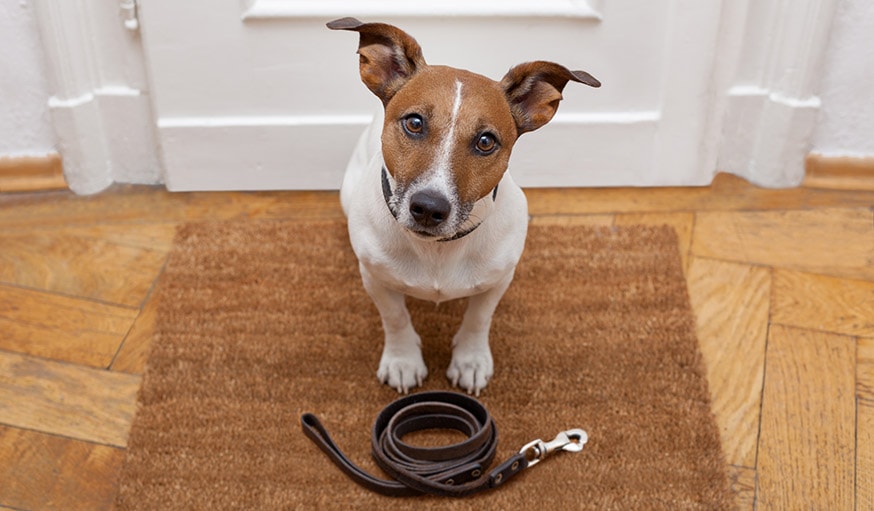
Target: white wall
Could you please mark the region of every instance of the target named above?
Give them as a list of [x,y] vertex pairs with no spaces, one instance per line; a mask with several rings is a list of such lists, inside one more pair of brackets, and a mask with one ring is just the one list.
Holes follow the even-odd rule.
[[874,157],[874,3],[870,0],[842,0],[836,14],[827,52],[821,91],[822,106],[813,141],[813,152],[831,156]]
[[33,6],[29,0],[5,0],[0,3],[0,157],[29,155],[40,156],[54,151],[56,140],[52,127],[47,102],[49,96],[44,67],[44,59]]

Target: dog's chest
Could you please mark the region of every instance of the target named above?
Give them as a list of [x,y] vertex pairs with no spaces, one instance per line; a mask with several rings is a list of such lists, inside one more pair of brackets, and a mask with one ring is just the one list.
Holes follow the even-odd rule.
[[442,247],[435,250],[418,250],[408,247],[396,247],[392,250],[369,253],[362,258],[363,263],[373,275],[389,287],[415,298],[436,302],[441,302],[478,294],[494,286],[505,278],[507,271],[513,267],[513,262],[495,254],[489,256],[468,251],[442,250]]

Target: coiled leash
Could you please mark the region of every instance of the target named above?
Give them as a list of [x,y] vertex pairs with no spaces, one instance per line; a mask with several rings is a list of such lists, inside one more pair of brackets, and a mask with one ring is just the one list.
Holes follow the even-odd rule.
[[[563,432],[550,442],[535,440],[525,445],[520,451],[487,474],[484,473],[494,460],[498,438],[496,425],[487,410],[474,398],[455,392],[432,391],[415,394],[401,398],[388,405],[377,417],[372,429],[372,456],[378,465],[395,480],[385,480],[371,475],[357,466],[344,455],[315,415],[308,413],[301,417],[302,430],[344,473],[361,486],[387,496],[411,496],[425,493],[443,496],[462,497],[500,486],[526,468],[531,467],[555,451],[580,452],[587,440],[587,433],[579,428]],[[448,429],[460,432],[468,438],[459,443],[438,447],[419,447],[403,442],[403,437],[409,433],[434,429]]]

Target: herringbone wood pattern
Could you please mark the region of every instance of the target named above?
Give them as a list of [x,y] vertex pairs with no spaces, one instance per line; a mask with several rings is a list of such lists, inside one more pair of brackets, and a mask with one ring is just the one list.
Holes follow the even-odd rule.
[[[874,192],[832,191],[807,188],[780,191],[758,189],[730,176],[720,176],[709,188],[527,190],[534,223],[625,224],[669,224],[678,232],[701,344],[707,363],[714,408],[740,509],[874,509],[874,208]],[[110,509],[155,315],[152,288],[163,269],[176,224],[207,219],[342,218],[336,192],[214,193],[172,194],[155,187],[118,187],[95,197],[78,197],[66,192],[0,196],[0,509],[29,510]]]

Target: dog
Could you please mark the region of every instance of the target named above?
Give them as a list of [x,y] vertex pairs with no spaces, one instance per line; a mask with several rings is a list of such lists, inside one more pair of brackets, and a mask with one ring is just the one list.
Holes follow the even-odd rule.
[[327,23],[329,29],[358,32],[359,75],[367,88],[381,100],[383,108],[362,135],[346,168],[340,194],[353,250],[357,257],[363,285],[379,311],[384,332],[384,345],[377,373],[378,380],[403,393],[421,384],[429,373],[420,349],[421,342],[405,305],[405,295],[437,303],[469,296],[469,302],[460,327],[452,342],[452,358],[446,374],[451,384],[478,396],[493,375],[493,361],[488,341],[492,315],[510,283],[523,250],[529,221],[526,197],[507,172],[511,150],[519,135],[538,129],[552,119],[569,80],[598,88],[601,83],[588,73],[541,60],[513,66],[500,82],[465,70],[426,64],[417,40],[393,25],[342,18]]

